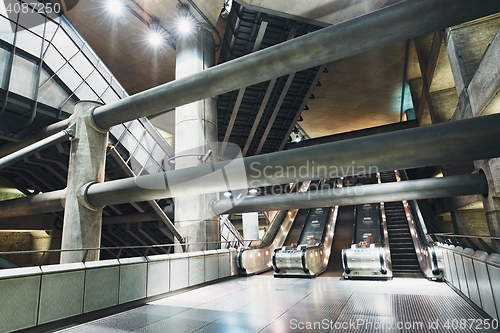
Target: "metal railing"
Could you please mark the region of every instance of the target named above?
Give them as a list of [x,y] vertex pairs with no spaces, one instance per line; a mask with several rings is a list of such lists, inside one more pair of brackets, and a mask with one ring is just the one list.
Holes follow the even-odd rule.
[[[23,256],[30,256],[31,260],[31,264],[18,265],[21,267],[30,267],[47,265],[48,263],[44,262],[51,254],[65,252],[81,252],[82,254],[80,262],[87,262],[87,258],[90,251],[97,251],[106,252],[112,255],[116,259],[121,259],[127,257],[131,257],[131,253],[138,257],[145,257],[151,255],[157,254],[150,250],[157,249],[161,249],[166,254],[174,253],[173,248],[176,247],[185,249],[189,249],[189,245],[196,245],[203,244],[201,251],[211,250],[211,248],[220,249],[224,249],[235,248],[231,245],[235,242],[227,241],[223,241],[219,242],[209,242],[166,244],[138,246],[103,247],[91,248],[72,249],[34,250],[22,251],[0,252],[0,257],[16,264],[16,258]],[[59,264],[59,262],[54,262],[51,264]]]
[[226,248],[233,247],[235,248],[245,246],[244,239],[228,218],[228,214],[220,215],[220,228],[221,242],[224,242],[226,244]]
[[487,252],[489,254],[496,253],[500,253],[500,237],[485,236],[481,236],[459,235],[451,233],[435,233],[427,235],[435,242],[438,242],[444,244],[458,246],[465,248],[470,248],[476,251],[479,250]]

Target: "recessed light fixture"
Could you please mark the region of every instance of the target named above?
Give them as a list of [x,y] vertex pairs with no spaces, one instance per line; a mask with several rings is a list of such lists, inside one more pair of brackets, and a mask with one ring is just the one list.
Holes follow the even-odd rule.
[[185,34],[191,31],[193,27],[193,22],[188,18],[190,17],[180,17],[177,23],[177,28],[179,32]]
[[123,3],[119,0],[108,0],[107,8],[112,14],[116,15],[120,14],[123,8]]
[[160,45],[162,41],[162,37],[160,33],[157,31],[151,31],[149,35],[149,43],[154,46],[156,46]]

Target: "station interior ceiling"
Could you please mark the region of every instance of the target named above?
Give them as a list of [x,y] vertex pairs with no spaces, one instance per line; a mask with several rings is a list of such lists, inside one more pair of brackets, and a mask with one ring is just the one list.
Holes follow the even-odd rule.
[[[273,108],[285,87],[286,77],[277,78],[276,85],[273,89],[275,100],[267,107],[253,136],[249,138],[249,130],[252,126],[263,95],[269,87],[265,84],[247,87],[242,104],[238,105],[238,89],[218,96],[218,112],[219,142],[226,138],[242,148],[248,141],[249,147],[243,154],[249,156],[278,151],[285,148],[283,143],[293,141],[296,132],[304,139],[323,137],[406,121],[416,116],[419,126],[449,121],[457,107],[458,99],[444,39],[431,78],[425,78],[432,83],[429,89],[437,118],[431,119],[430,110],[420,106],[424,84],[423,66],[436,40],[434,32],[426,35],[356,55],[297,73],[280,111],[273,120]],[[180,6],[187,6],[193,16],[203,27],[212,30],[217,47],[216,65],[253,52],[257,43],[260,49],[381,9],[399,2],[399,0],[321,0],[317,1],[257,0],[119,0],[127,9],[114,16],[108,9],[109,0],[65,0],[68,7],[67,17],[127,92],[132,95],[175,79],[175,40],[176,22]],[[167,110],[149,119],[169,144],[174,148],[174,111]],[[492,21],[492,32],[468,42],[477,44],[478,59],[483,54],[488,44],[500,26],[498,17]],[[152,21],[162,26],[165,39],[160,45],[149,45],[148,38]],[[1,193],[15,192],[9,183],[0,177]],[[482,210],[482,202],[478,200],[463,209]],[[427,178],[440,173],[439,169],[425,170]],[[267,29],[258,37],[262,22],[268,22]],[[258,141],[265,136],[262,149],[257,149]],[[13,230],[4,231],[5,237],[12,237]],[[271,120],[270,131],[265,135],[266,124]],[[449,212],[442,217],[451,225]],[[471,162],[461,171],[470,172]],[[233,115],[234,126],[230,126]],[[63,0],[50,0],[59,3]]]

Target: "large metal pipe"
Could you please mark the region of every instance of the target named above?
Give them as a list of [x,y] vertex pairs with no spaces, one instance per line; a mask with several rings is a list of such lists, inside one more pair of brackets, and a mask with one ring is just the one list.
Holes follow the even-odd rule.
[[224,211],[228,214],[274,210],[281,210],[353,205],[371,203],[436,198],[477,194],[487,194],[488,190],[487,180],[483,173],[468,175],[452,176],[441,178],[436,178],[357,186],[289,194],[271,195],[245,198],[235,206],[232,200],[227,199],[215,201],[212,206],[214,212]]
[[41,129],[37,132],[28,136],[20,142],[12,143],[3,145],[0,149],[0,157],[6,156],[31,145],[52,135],[64,130],[68,127],[70,122],[69,119],[66,119],[53,124],[47,126]]
[[88,201],[96,206],[142,201],[186,195],[190,195],[273,185],[314,179],[331,178],[421,167],[500,157],[500,114],[491,115],[392,132],[267,154],[183,169],[94,184],[88,188]]
[[67,141],[73,134],[72,130],[67,129],[54,134],[39,141],[21,149],[1,158],[0,159],[0,170],[11,165],[16,162],[41,150],[45,148],[53,145],[57,143]]
[[0,219],[13,217],[33,215],[63,211],[64,207],[65,190],[60,190],[56,191],[50,192],[4,201],[0,201]]
[[96,109],[93,117],[96,124],[103,129],[137,118],[151,115],[183,105],[295,72],[405,40],[491,14],[500,11],[500,1],[496,0],[473,1],[469,0],[408,0],[335,25],[225,63],[184,78],[170,82]]

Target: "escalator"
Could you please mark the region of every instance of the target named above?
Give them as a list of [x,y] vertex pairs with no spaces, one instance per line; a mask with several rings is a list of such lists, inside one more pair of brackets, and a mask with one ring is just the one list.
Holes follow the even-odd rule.
[[300,209],[297,214],[295,218],[294,222],[290,230],[284,243],[284,246],[292,246],[294,243],[297,244],[309,214],[310,209]]
[[295,243],[275,249],[272,256],[272,265],[275,272],[274,277],[314,277],[322,273],[326,270],[329,261],[338,212],[338,206],[330,208],[315,208],[303,211],[307,212],[307,217],[300,233],[300,237],[289,237],[290,240],[295,239]]
[[331,253],[326,271],[322,274],[325,276],[339,276],[342,274],[343,270],[342,262],[340,254],[343,248],[350,247],[353,236],[353,225],[355,217],[355,211],[354,206],[341,206],[338,210],[338,214],[336,222],[333,241],[331,249]]
[[[392,264],[392,268],[393,272],[402,274],[407,273],[421,273],[420,265],[416,253],[413,239],[411,233],[403,202],[399,201],[397,202],[388,202],[384,203],[389,242]],[[382,183],[398,181],[394,172],[385,172],[380,174],[380,178]]]
[[[271,268],[271,260],[272,254],[275,249],[280,248],[284,245],[286,241],[292,242],[292,238],[288,236],[290,232],[295,233],[300,232],[307,216],[307,210],[291,209],[293,210],[283,210],[276,213],[273,218],[266,232],[261,240],[253,242],[248,247],[239,249],[236,256],[236,265],[241,276],[246,276],[261,273],[267,271]],[[304,192],[308,190],[311,182],[307,181],[302,183],[299,188],[298,184],[290,191]],[[295,223],[296,219],[299,222]]]

